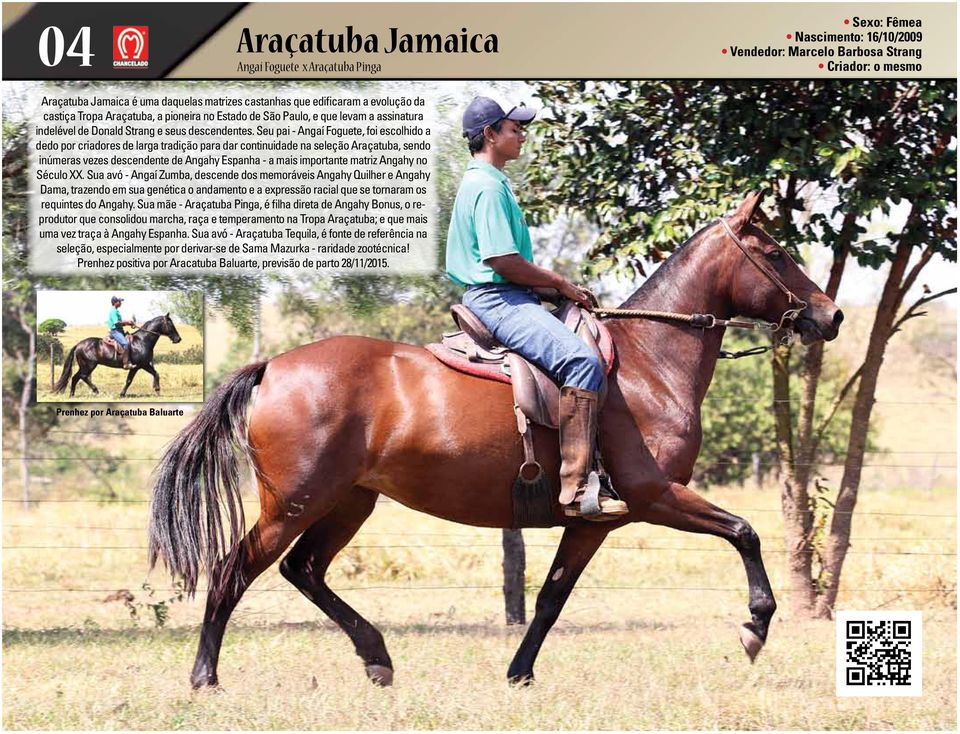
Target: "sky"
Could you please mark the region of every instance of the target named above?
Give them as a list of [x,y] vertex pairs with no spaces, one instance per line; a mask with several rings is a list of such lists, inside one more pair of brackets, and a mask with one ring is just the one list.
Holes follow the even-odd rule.
[[117,295],[125,300],[120,309],[123,320],[133,320],[136,316],[137,323],[141,324],[149,319],[167,312],[167,308],[162,302],[169,292],[163,291],[37,291],[38,324],[49,318],[60,318],[70,326],[103,324],[104,334],[107,329],[107,321],[111,305],[111,297]]

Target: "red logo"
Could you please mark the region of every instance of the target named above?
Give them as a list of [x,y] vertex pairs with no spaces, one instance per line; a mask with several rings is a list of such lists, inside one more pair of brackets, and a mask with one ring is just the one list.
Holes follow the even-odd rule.
[[149,49],[148,38],[149,26],[113,26],[113,68],[142,68],[148,66],[148,55]]

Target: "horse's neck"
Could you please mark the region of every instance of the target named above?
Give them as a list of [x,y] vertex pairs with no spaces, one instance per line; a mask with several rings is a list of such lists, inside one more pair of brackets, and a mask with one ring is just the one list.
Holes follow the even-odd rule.
[[[678,321],[629,318],[610,321],[620,359],[621,382],[639,381],[637,387],[643,392],[651,379],[668,392],[674,401],[688,408],[698,407],[702,401],[712,378],[719,355],[724,328],[700,329]],[[685,314],[711,314],[719,318],[728,318],[732,315],[727,282],[729,275],[723,271],[723,260],[711,246],[711,238],[707,237],[678,254],[668,270],[651,280],[625,303],[625,307]]]
[[151,320],[143,325],[138,333],[140,334],[140,338],[144,344],[152,348],[156,344],[159,339],[159,333],[156,333],[156,326]]

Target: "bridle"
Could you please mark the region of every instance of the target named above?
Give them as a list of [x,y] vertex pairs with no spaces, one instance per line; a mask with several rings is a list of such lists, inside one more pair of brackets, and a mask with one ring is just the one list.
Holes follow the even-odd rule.
[[[728,235],[751,263],[775,285],[788,298],[788,307],[783,313],[777,323],[731,319],[721,319],[712,314],[688,314],[640,309],[598,308],[593,309],[593,313],[601,318],[606,317],[666,319],[684,322],[698,328],[709,329],[717,326],[748,329],[761,329],[773,332],[783,331],[795,321],[808,304],[793,293],[776,273],[752,255],[746,246],[724,219],[720,217],[719,221]],[[723,356],[730,358],[760,353],[768,348],[756,348],[734,355],[726,352]],[[781,339],[781,343],[789,343],[792,337],[787,331]]]
[[159,336],[169,336],[164,332],[158,332],[147,329],[143,326],[138,326],[134,333],[141,331]]
[[751,263],[785,294],[788,300],[788,307],[781,316],[779,322],[773,331],[778,331],[783,329],[786,322],[792,322],[798,318],[800,313],[809,305],[797,296],[789,289],[776,272],[772,270],[764,263],[755,258],[725,220],[721,217],[720,221],[726,233],[735,243]]

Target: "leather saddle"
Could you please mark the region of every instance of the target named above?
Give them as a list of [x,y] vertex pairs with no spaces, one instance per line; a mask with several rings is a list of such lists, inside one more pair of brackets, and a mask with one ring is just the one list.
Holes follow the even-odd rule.
[[123,351],[123,347],[111,337],[108,332],[108,335],[102,338],[102,342],[108,347],[113,348],[115,352],[119,353]]
[[[555,429],[559,427],[559,386],[540,368],[502,346],[476,316],[465,305],[457,304],[451,307],[452,316],[459,330],[443,334],[441,343],[427,344],[426,348],[443,363],[461,372],[483,378],[512,384],[515,406],[530,422]],[[605,373],[609,373],[614,359],[614,346],[607,328],[589,312],[566,300],[552,313],[583,340],[602,362]]]

